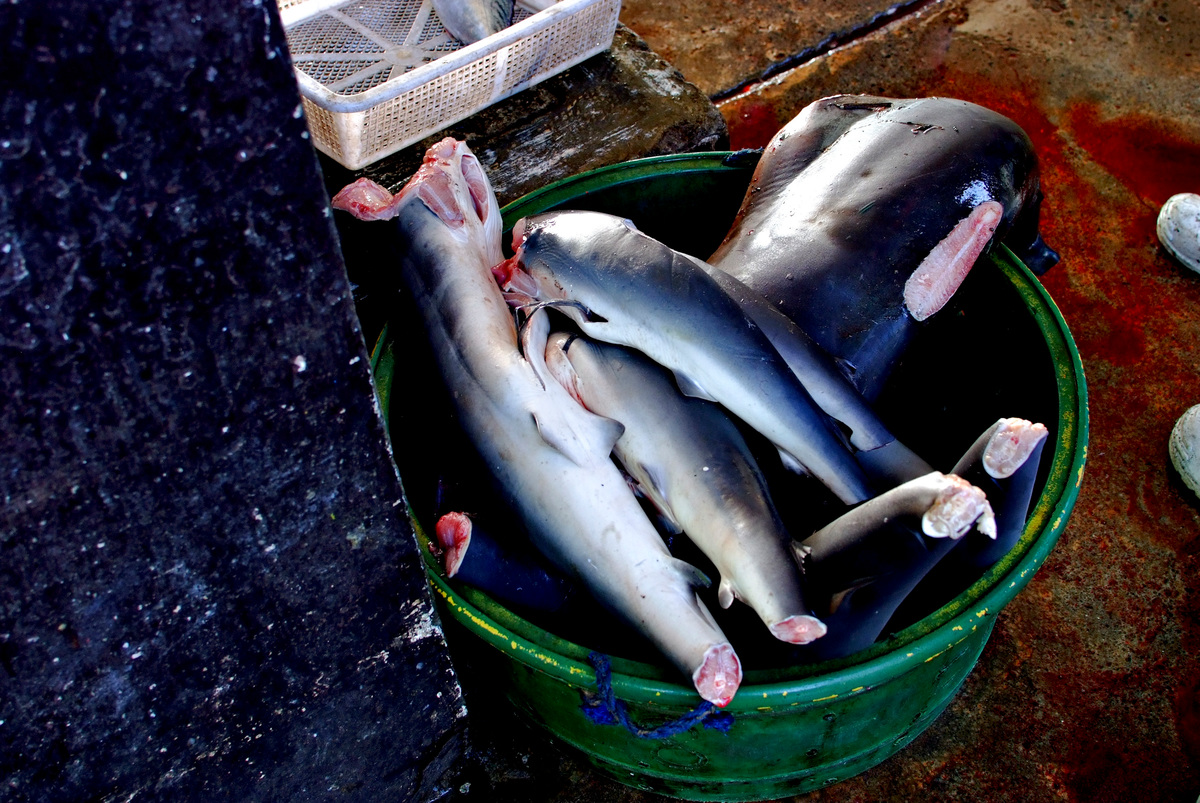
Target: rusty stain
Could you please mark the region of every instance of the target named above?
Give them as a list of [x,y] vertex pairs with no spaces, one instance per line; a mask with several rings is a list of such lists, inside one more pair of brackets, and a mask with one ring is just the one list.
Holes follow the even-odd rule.
[[[1068,107],[1066,127],[1068,134],[1096,162],[1143,200],[1154,214],[1171,195],[1184,190],[1195,191],[1200,185],[1200,131],[1190,129],[1172,120],[1141,113],[1131,113],[1103,119],[1107,106],[1098,103],[1082,101]],[[1140,228],[1133,233],[1141,234]]]

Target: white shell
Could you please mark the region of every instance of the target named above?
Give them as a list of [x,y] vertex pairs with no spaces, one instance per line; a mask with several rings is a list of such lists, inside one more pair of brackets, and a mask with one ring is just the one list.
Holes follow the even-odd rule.
[[1171,432],[1168,445],[1170,459],[1186,485],[1200,496],[1200,405],[1196,405],[1187,410],[1177,421]]
[[1181,193],[1173,196],[1162,206],[1157,221],[1157,231],[1158,237],[1164,248],[1184,265],[1194,271],[1200,272],[1200,195],[1192,193]]

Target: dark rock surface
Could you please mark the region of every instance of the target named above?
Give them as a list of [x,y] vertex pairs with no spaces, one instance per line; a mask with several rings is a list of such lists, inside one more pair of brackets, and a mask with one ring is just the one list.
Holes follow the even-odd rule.
[[8,3],[0,11],[0,60],[7,83],[0,97],[0,446],[0,800],[409,800],[435,797],[463,741],[464,708],[429,595],[374,397],[363,339],[274,7],[259,0],[62,0]]

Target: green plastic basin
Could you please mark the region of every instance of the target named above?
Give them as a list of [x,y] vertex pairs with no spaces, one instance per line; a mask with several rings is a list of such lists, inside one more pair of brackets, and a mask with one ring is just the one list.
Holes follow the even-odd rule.
[[[524,714],[561,741],[580,749],[598,769],[624,784],[670,796],[700,800],[762,800],[794,795],[836,783],[878,764],[913,740],[945,709],[980,656],[1000,611],[1028,582],[1050,552],[1065,527],[1082,479],[1088,428],[1085,380],[1079,355],[1061,315],[1037,279],[1007,249],[999,248],[981,260],[950,306],[935,317],[878,402],[881,413],[895,431],[936,466],[949,466],[988,424],[1005,415],[1043,421],[1051,430],[1036,499],[1020,542],[1008,556],[940,607],[853,657],[823,663],[767,668],[746,667],[744,683],[725,711],[732,716],[727,730],[698,726],[664,739],[642,739],[619,725],[599,724],[583,710],[597,689],[587,644],[571,642],[514,613],[482,592],[445,580],[431,559],[428,575],[451,639],[469,640],[478,660],[488,661],[490,681]],[[750,179],[755,155],[708,153],[651,158],[613,166],[561,181],[514,202],[503,210],[507,229],[523,216],[559,208],[584,208],[620,214],[673,247],[707,257],[727,231]],[[694,691],[665,666],[614,655],[613,688],[635,722],[651,727],[691,712],[701,701]],[[390,349],[377,348],[376,370],[385,411],[396,367]],[[963,366],[932,387],[927,379],[949,359]]]

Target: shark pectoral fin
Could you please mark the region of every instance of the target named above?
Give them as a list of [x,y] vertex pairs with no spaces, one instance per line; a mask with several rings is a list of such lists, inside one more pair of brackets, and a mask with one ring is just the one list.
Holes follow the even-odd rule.
[[555,411],[561,413],[546,415],[533,412],[533,419],[543,440],[581,467],[587,467],[609,459],[614,444],[624,432],[624,427],[620,422],[591,413],[579,406],[567,411]]
[[732,604],[737,595],[733,583],[727,578],[723,577],[718,585],[717,596],[718,602],[723,609],[728,609]]
[[657,519],[660,526],[670,535],[677,535],[683,532],[682,527],[672,518],[661,511],[658,511]]
[[701,399],[712,402],[718,401],[699,384],[689,376],[679,371],[674,371],[676,383],[681,393],[686,396]]
[[558,381],[546,361],[551,329],[549,316],[545,310],[546,304],[538,303],[526,310],[527,317],[520,327],[518,334],[518,343],[521,353],[530,369],[541,385],[545,389],[549,383]]
[[807,476],[809,473],[808,469],[797,459],[790,453],[781,448],[777,447],[782,462],[785,468],[794,473]]
[[857,369],[854,363],[849,360],[842,357],[832,357],[837,368],[844,377],[853,384],[857,374]]
[[[850,426],[840,419],[834,416],[829,416],[833,426],[832,428],[836,438],[848,451],[853,452],[862,447],[856,446],[854,442],[854,431]],[[860,442],[874,442],[868,441],[863,438],[859,438]]]
[[653,508],[658,525],[670,535],[678,535],[684,531],[675,519],[672,512],[665,508],[665,504],[660,506],[661,499],[654,494],[654,489],[639,481],[622,468],[622,473],[630,488],[638,498],[648,500]]
[[[693,565],[683,560],[676,558],[671,558],[672,563],[678,572],[687,580],[688,584],[695,588],[708,588],[712,584],[710,578],[699,569]],[[701,608],[705,607],[701,604]]]
[[638,484],[641,492],[655,507],[664,526],[675,535],[683,530],[668,498],[661,468],[643,463],[638,463],[638,476],[644,479]]
[[[538,306],[531,312],[521,332],[521,344],[526,362],[545,393],[531,403],[533,420],[543,440],[581,467],[587,467],[609,459],[614,445],[624,431],[624,426],[619,422],[593,413],[585,409],[560,382],[554,371],[562,368],[557,358],[553,366],[547,364],[547,353],[550,342],[550,329],[549,318],[543,307]],[[552,355],[562,349],[549,349]]]

